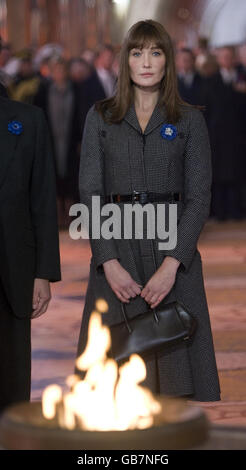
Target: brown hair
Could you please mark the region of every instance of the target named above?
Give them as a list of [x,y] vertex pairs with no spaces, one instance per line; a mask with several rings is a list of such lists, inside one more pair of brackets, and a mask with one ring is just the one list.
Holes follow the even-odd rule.
[[[181,115],[180,108],[181,104],[187,107],[199,107],[190,105],[181,99],[178,92],[174,53],[172,42],[170,37],[166,30],[159,22],[150,19],[138,21],[129,30],[122,45],[119,56],[119,72],[115,95],[95,103],[96,110],[100,113],[107,122],[112,123],[117,123],[122,120],[129,107],[134,101],[133,87],[129,71],[128,59],[130,50],[136,47],[141,48],[148,45],[153,41],[158,48],[162,49],[166,57],[165,75],[161,81],[160,88],[159,102],[166,106],[168,122],[173,123],[177,122]],[[110,111],[110,116],[105,115],[106,111]]]
[[114,53],[114,48],[111,44],[107,43],[103,43],[105,44],[101,44],[96,47],[95,52],[95,58],[99,57],[101,53],[105,51],[106,50],[110,51],[113,55]]

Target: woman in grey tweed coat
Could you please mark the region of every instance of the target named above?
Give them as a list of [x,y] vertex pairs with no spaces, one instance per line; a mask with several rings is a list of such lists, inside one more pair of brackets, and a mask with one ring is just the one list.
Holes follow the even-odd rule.
[[[121,302],[125,303],[126,313],[130,318],[153,307],[161,308],[164,304],[176,300],[182,302],[197,319],[198,327],[193,337],[187,341],[157,353],[153,353],[145,360],[147,375],[142,385],[147,386],[154,392],[174,396],[184,396],[191,400],[204,401],[220,401],[220,388],[203,277],[201,257],[197,247],[198,239],[209,213],[211,196],[211,157],[207,128],[201,111],[183,102],[177,92],[175,65],[172,44],[169,36],[161,24],[152,20],[140,21],[131,27],[122,45],[116,95],[96,103],[88,112],[83,134],[79,179],[80,201],[89,208],[90,222],[92,217],[92,195],[107,196],[111,194],[132,194],[134,190],[159,193],[173,192],[182,194],[182,198],[176,202],[178,221],[176,246],[168,250],[159,250],[158,245],[159,237],[154,238],[154,251],[157,267],[156,271],[151,250],[151,240],[146,236],[147,230],[144,223],[144,235],[141,240],[134,237],[134,219],[132,239],[124,238],[123,226],[124,218],[124,202],[116,203],[121,210],[121,237],[96,239],[89,236],[92,251],[89,280],[84,308],[77,354],[81,354],[86,346],[88,323],[97,298],[102,297],[108,302],[109,310],[102,318],[104,324],[110,325],[122,321]],[[173,124],[174,138],[164,138],[161,130],[165,124]],[[104,214],[101,218],[101,224],[108,218]],[[153,75],[142,76],[147,71]],[[152,202],[156,209],[157,202]]]

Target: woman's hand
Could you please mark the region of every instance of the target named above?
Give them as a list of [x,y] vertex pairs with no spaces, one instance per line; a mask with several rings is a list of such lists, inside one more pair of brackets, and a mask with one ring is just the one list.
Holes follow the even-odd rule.
[[131,275],[121,266],[120,262],[116,259],[112,259],[103,263],[104,273],[105,271],[105,276],[110,286],[116,295],[119,299],[121,301],[125,303],[129,303],[131,297],[135,297],[141,293],[140,287],[143,287],[132,279]]
[[166,257],[162,264],[158,269],[152,276],[144,287],[141,293],[141,297],[145,298],[145,301],[149,303],[151,308],[155,308],[164,298],[169,292],[172,288],[175,282],[176,278],[176,273],[180,262],[174,258],[170,257]]

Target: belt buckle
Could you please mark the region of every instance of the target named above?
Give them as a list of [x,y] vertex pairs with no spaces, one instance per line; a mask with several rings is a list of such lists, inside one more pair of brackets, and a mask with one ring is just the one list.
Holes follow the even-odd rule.
[[147,191],[145,192],[140,193],[140,204],[144,204],[148,203],[148,193]]
[[136,202],[136,201],[140,203],[140,204],[144,204],[148,202],[148,192],[144,191],[136,191],[134,190],[133,192],[132,201]]

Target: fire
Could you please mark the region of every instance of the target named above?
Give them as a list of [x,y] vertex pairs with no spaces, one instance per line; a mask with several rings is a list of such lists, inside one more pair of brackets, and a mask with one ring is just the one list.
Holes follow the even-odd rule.
[[79,428],[89,430],[98,430],[102,431],[113,430],[142,429],[152,426],[154,421],[154,415],[161,412],[161,405],[148,388],[139,385],[146,377],[146,368],[143,359],[136,354],[131,355],[128,362],[124,363],[119,369],[116,360],[106,357],[111,345],[110,329],[102,323],[102,314],[108,310],[108,305],[103,298],[96,301],[96,308],[91,315],[88,330],[88,339],[86,347],[83,353],[76,361],[76,365],[79,370],[87,371],[84,380],[80,380],[79,376],[75,375],[68,376],[66,382],[71,389],[63,395],[61,387],[55,385],[47,386],[42,395],[42,409],[45,419],[52,419],[57,417],[60,426],[69,429]]

